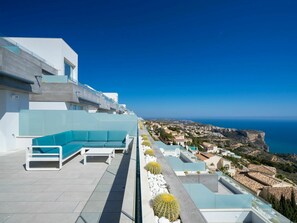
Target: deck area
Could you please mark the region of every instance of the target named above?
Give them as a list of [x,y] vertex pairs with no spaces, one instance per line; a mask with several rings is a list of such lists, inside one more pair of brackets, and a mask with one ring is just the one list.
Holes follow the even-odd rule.
[[96,162],[85,165],[82,164],[83,156],[77,155],[71,160],[59,171],[26,171],[24,167],[25,159],[25,150],[4,155],[0,155],[0,223],[12,223],[16,222],[20,223],[35,222],[43,223],[52,222],[66,223],[81,222],[106,222],[110,216],[118,220],[121,214],[122,205],[130,157],[129,154],[116,153],[116,157],[112,161],[110,166],[104,162]]
[[182,222],[186,223],[197,222],[202,222],[200,223],[207,222],[202,214],[197,208],[195,204],[183,186],[182,183],[168,163],[156,144],[155,145],[154,141],[146,130],[142,130],[139,134],[147,134],[149,138],[152,143],[152,148],[154,149],[157,160],[161,165],[162,167],[162,174],[163,174],[166,181],[169,185],[170,191],[177,199],[179,201],[180,207],[180,215]]

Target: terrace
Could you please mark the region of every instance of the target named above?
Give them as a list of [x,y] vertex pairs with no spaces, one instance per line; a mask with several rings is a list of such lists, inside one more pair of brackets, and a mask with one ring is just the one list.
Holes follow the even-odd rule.
[[[65,111],[21,110],[19,121],[19,134],[16,138],[18,151],[1,153],[0,158],[0,222],[10,223],[15,222],[109,222],[133,222],[135,218],[136,178],[137,122],[137,117],[133,115],[105,114],[101,113],[88,113],[84,111]],[[62,170],[43,170],[25,171],[25,153],[26,147],[31,145],[33,138],[70,130],[122,130],[128,133],[131,140],[127,153],[116,153],[109,166],[106,162],[106,157],[94,157],[83,166],[83,157],[79,153],[63,163]],[[38,166],[48,166],[48,162],[42,162]]]
[[[0,156],[0,167],[1,171],[0,188],[0,222],[10,223],[11,222],[123,222],[132,222],[133,212],[131,209],[131,202],[134,203],[134,198],[127,195],[127,193],[134,193],[135,178],[127,172],[132,171],[135,165],[135,156],[136,144],[135,142],[130,145],[130,152],[127,154],[117,153],[110,165],[106,164],[104,159],[96,160],[92,163],[85,165],[82,164],[83,157],[79,154],[72,159],[59,171],[25,171],[24,164],[25,151],[20,151]],[[131,188],[126,191],[125,188]]]
[[[0,38],[0,55],[1,59],[0,76],[1,103],[0,138],[0,222],[90,222],[135,222],[136,188],[136,161],[137,139],[138,130],[137,125],[138,118],[105,94],[78,82],[78,66],[77,55],[62,39],[24,38],[17,38],[18,43],[9,38]],[[87,164],[83,164],[84,157],[79,153],[88,148],[83,145],[79,148],[70,147],[66,148],[65,144],[72,143],[69,137],[62,132],[73,130],[112,132],[122,132],[131,139],[126,138],[120,143],[125,144],[125,153],[116,153],[109,166],[105,157],[89,157]],[[31,146],[34,138],[56,134],[61,132],[60,142],[56,137],[49,145],[47,140],[43,148],[48,151],[42,151],[41,143],[34,153],[32,149],[26,156],[26,149]],[[109,150],[117,149],[113,141],[104,141],[104,146],[111,142]],[[39,170],[27,171],[29,161],[34,167],[38,166]],[[48,152],[50,147],[60,148],[58,153]],[[58,166],[53,164],[59,164],[60,170],[46,170],[46,168]],[[65,63],[72,67],[66,71]],[[53,44],[51,49],[47,48],[49,42]],[[99,110],[105,113],[94,113]],[[62,157],[65,162],[61,165]],[[86,109],[79,111],[75,109]]]

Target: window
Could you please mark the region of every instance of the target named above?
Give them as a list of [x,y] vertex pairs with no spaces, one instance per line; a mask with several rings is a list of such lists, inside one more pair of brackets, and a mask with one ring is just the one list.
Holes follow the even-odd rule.
[[64,62],[64,75],[68,77],[68,78],[72,80],[72,73],[73,69],[72,65],[71,65],[65,61]]
[[70,104],[69,110],[83,110],[83,106],[75,104]]

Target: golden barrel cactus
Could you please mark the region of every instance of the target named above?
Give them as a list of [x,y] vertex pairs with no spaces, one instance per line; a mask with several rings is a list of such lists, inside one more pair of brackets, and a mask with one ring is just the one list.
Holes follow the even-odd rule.
[[144,154],[147,155],[151,156],[155,156],[154,150],[152,149],[147,149]]
[[151,172],[152,174],[156,175],[161,173],[161,166],[158,162],[152,161],[148,163],[145,167],[146,170]]
[[143,135],[142,138],[144,140],[148,140],[149,139],[147,135]]
[[147,140],[146,140],[142,142],[142,145],[150,147],[151,145],[151,143]]
[[157,195],[153,202],[153,208],[155,215],[156,215],[160,218],[163,217],[167,218],[170,222],[176,221],[179,217],[180,213],[180,209],[179,204],[176,199],[172,194],[164,193]]

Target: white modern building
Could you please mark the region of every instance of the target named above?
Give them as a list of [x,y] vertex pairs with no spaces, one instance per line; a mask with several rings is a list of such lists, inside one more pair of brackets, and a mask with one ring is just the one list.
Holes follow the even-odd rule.
[[114,101],[118,103],[118,93],[114,93],[104,92],[103,94]]
[[48,75],[52,75],[67,76],[71,81],[78,82],[78,55],[63,39],[59,38],[28,38],[14,37],[6,38],[15,42],[18,46],[23,47],[34,53],[38,57],[46,62],[52,66],[57,70],[57,74],[52,74],[44,70],[42,72],[43,74]]
[[57,38],[24,38],[14,37],[12,38],[0,38],[0,140],[0,152],[12,151],[19,147],[19,112],[26,109],[35,110],[84,110],[88,112],[121,113],[128,113],[125,107],[118,104],[118,93],[108,93],[104,94],[87,85],[79,84],[78,67],[78,55],[63,39]]

